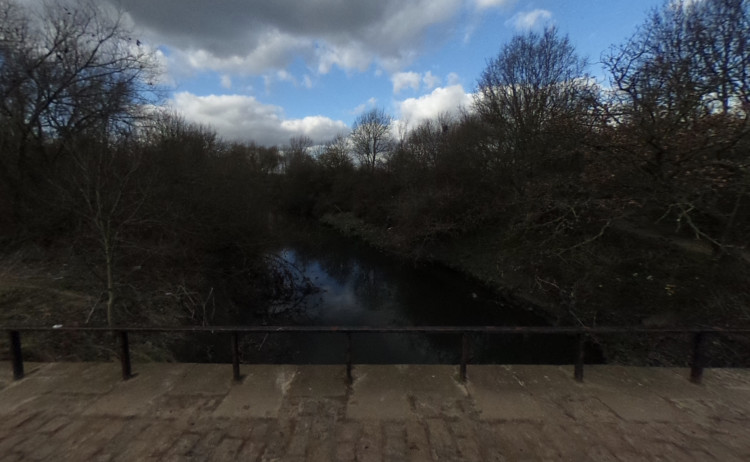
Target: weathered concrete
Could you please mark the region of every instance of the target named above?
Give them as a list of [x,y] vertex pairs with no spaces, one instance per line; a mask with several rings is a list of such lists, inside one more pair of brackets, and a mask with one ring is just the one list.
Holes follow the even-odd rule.
[[179,364],[134,364],[135,378],[121,382],[118,363],[76,363],[26,364],[27,378],[13,382],[9,364],[0,362],[0,458],[4,460],[325,460],[472,460],[620,460],[731,461],[750,460],[750,370],[707,370],[703,386],[689,383],[686,369],[586,366],[584,384],[572,380],[572,366],[470,366],[468,383],[459,383],[455,366],[354,366],[355,383],[346,386],[344,366],[242,366],[243,381],[233,383],[231,365]]

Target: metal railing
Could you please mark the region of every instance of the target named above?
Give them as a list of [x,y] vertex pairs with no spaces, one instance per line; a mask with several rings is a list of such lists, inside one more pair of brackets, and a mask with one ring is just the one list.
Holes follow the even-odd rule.
[[120,359],[123,381],[133,377],[128,333],[147,334],[170,333],[207,333],[231,336],[232,365],[234,380],[241,381],[240,366],[240,336],[249,334],[306,333],[339,333],[346,336],[346,375],[348,383],[352,383],[352,335],[381,334],[441,334],[460,335],[462,339],[459,375],[461,380],[465,381],[472,335],[484,334],[505,336],[531,334],[576,336],[577,340],[574,355],[574,379],[582,382],[585,357],[585,344],[588,337],[599,335],[638,334],[652,335],[663,334],[689,334],[693,335],[690,380],[695,383],[701,382],[706,361],[704,354],[706,339],[708,335],[729,334],[750,335],[750,328],[722,328],[716,327],[682,328],[575,327],[519,326],[419,326],[415,327],[315,326],[234,326],[152,327],[121,326],[117,327],[11,327],[5,326],[0,329],[8,332],[14,379],[18,380],[24,377],[23,357],[21,339],[21,332],[111,332],[119,338]]

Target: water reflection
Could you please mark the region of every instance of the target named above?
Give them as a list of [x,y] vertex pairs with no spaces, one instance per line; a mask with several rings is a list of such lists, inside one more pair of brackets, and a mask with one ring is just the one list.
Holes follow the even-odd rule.
[[[363,244],[342,237],[328,230],[315,229],[304,233],[302,238],[290,239],[273,254],[293,267],[299,278],[308,280],[317,289],[287,305],[276,306],[277,313],[270,313],[269,324],[327,325],[334,326],[489,325],[545,325],[545,320],[525,310],[504,305],[490,292],[447,269],[434,267],[418,268],[386,256]],[[354,336],[353,349],[356,363],[454,363],[458,361],[460,349],[460,337],[455,335],[364,334]],[[342,363],[345,357],[345,340],[343,334],[287,335],[276,334],[246,341],[243,350],[247,362]],[[573,340],[563,337],[498,337],[476,336],[473,340],[473,358],[474,362],[531,363],[566,363],[572,360]]]

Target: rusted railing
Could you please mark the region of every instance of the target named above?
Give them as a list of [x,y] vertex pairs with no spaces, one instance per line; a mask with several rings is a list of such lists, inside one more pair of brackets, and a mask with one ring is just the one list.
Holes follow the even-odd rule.
[[112,332],[119,338],[121,366],[123,381],[132,376],[128,333],[148,334],[165,333],[207,333],[231,336],[233,375],[235,380],[241,380],[239,341],[242,334],[309,333],[340,333],[347,338],[346,361],[347,382],[352,383],[352,334],[360,335],[381,333],[392,334],[442,334],[461,335],[460,379],[465,382],[472,334],[510,335],[529,334],[577,336],[574,366],[574,376],[577,381],[582,381],[585,358],[585,344],[588,337],[596,335],[637,334],[655,335],[660,334],[693,334],[690,381],[700,384],[706,362],[704,351],[706,337],[717,334],[750,334],[750,329],[709,327],[693,328],[666,328],[588,327],[504,326],[464,326],[373,327],[357,326],[336,327],[324,326],[233,326],[157,327],[77,327],[56,326],[52,327],[0,327],[8,332],[14,379],[18,380],[24,377],[21,332]]

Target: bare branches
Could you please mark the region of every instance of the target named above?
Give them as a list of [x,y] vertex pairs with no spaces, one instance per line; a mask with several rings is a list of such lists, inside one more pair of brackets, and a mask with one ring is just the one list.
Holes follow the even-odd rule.
[[474,100],[474,106],[481,118],[492,128],[493,145],[489,146],[499,170],[504,177],[509,176],[516,189],[521,190],[525,181],[537,174],[541,164],[550,161],[553,153],[581,142],[593,121],[592,110],[597,104],[596,87],[584,72],[586,61],[577,55],[567,36],[560,36],[553,27],[539,34],[533,32],[516,36],[502,48],[496,58],[490,60],[480,78]]
[[375,108],[362,114],[355,120],[351,135],[354,154],[360,162],[360,164],[371,172],[374,171],[382,156],[391,151],[392,147],[392,140],[390,134],[390,127],[393,119],[381,109]]

